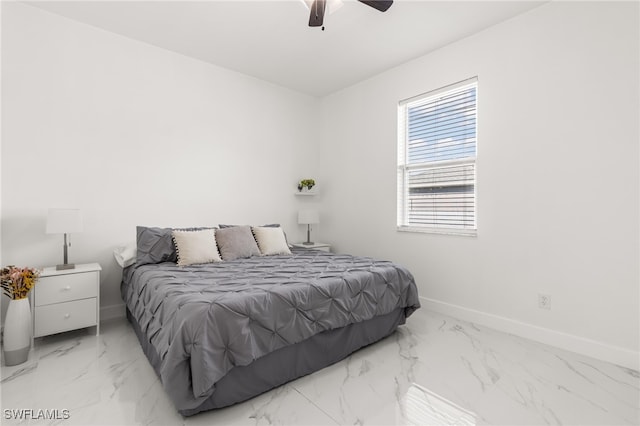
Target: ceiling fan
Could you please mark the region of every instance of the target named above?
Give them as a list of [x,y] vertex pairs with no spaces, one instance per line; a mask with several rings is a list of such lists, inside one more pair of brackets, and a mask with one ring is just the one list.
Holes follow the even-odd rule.
[[[327,3],[327,0],[313,0],[309,6],[310,10],[309,27],[319,27],[323,25],[325,12]],[[377,1],[357,0],[379,11],[384,12],[388,10],[393,3],[393,0],[383,0]]]

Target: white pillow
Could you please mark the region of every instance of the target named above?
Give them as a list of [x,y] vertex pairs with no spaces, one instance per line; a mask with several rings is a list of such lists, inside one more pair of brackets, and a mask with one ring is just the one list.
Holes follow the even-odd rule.
[[115,258],[118,264],[123,268],[130,266],[136,262],[137,248],[136,242],[132,242],[124,246],[117,247],[113,252]]
[[263,255],[291,254],[282,228],[278,227],[251,227],[262,256]]
[[218,262],[222,261],[217,248],[214,229],[207,229],[195,231],[183,231],[173,230],[172,234],[178,257],[177,265],[184,266],[195,264]]

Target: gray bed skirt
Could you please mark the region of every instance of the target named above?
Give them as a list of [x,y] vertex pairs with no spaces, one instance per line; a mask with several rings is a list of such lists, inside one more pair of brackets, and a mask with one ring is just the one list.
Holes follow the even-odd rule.
[[[339,361],[361,348],[380,340],[392,334],[398,326],[405,323],[405,308],[400,308],[390,313],[340,328],[323,332],[309,338],[299,343],[281,348],[258,359],[248,365],[233,368],[219,381],[215,384],[215,390],[211,397],[199,406],[193,409],[178,411],[184,416],[190,416],[203,411],[225,407],[247,400],[290,381],[314,372]],[[142,331],[135,319],[127,308],[127,317],[134,329],[144,352],[159,377],[160,358]]]

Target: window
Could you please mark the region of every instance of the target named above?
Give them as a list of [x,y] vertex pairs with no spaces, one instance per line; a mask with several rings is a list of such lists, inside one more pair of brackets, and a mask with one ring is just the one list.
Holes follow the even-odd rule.
[[398,230],[443,232],[475,235],[476,229],[476,160],[477,77],[400,102],[398,117],[399,128],[398,145]]

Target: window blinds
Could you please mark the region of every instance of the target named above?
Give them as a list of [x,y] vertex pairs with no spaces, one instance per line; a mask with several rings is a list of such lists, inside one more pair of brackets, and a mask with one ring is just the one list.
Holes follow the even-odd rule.
[[399,108],[398,197],[398,225],[402,228],[415,228],[461,230],[476,230],[476,224],[476,153],[477,81],[475,78],[401,102]]

